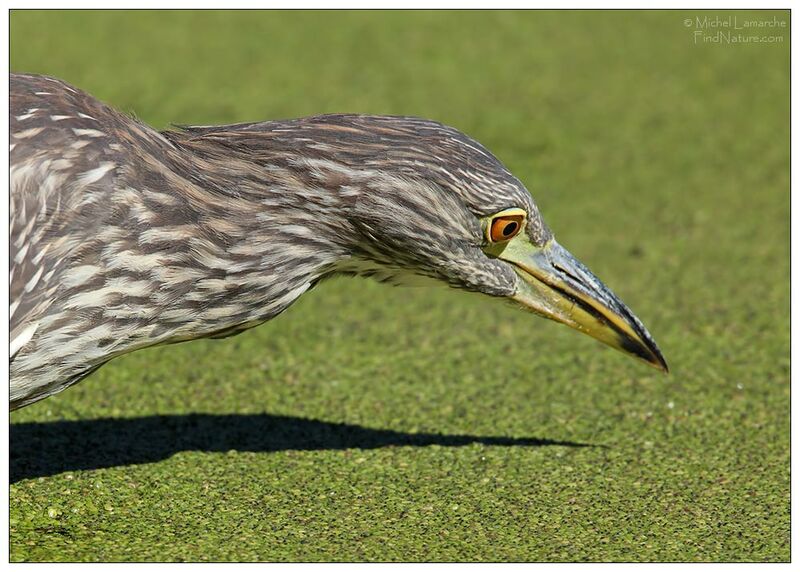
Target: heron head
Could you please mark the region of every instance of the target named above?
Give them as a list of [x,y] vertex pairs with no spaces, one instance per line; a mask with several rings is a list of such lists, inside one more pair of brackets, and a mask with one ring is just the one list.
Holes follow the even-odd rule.
[[[658,347],[641,322],[609,288],[555,240],[525,186],[479,143],[455,129],[428,120],[391,117],[337,116],[340,141],[351,135],[356,140],[350,145],[343,144],[335,160],[356,171],[358,191],[351,194],[348,219],[356,231],[355,251],[358,258],[371,263],[363,273],[401,282],[409,273],[434,278],[458,288],[506,298],[539,315],[564,324],[666,372],[667,365]],[[325,158],[315,168],[325,170]]]

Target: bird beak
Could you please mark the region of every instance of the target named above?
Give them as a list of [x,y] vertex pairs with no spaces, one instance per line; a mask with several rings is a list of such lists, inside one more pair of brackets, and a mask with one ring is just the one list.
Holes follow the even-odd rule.
[[633,356],[664,372],[668,372],[668,366],[656,343],[640,321],[615,294],[569,252],[552,239],[543,247],[535,247],[524,232],[508,242],[495,256],[512,264],[520,277],[518,291],[511,297],[518,303],[537,314],[567,325],[592,337],[618,350]]

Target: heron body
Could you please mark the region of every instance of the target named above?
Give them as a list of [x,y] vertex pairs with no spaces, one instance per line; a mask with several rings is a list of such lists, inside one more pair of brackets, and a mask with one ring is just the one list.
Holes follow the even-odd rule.
[[277,316],[320,279],[337,274],[357,274],[397,283],[421,275],[454,287],[510,299],[539,314],[567,324],[666,370],[666,365],[653,340],[635,316],[586,269],[557,244],[524,186],[484,147],[457,130],[433,121],[408,117],[334,115],[158,132],[58,79],[12,73],[10,105],[10,297],[11,409],[25,406],[67,388],[116,356],[153,345],[236,334]]

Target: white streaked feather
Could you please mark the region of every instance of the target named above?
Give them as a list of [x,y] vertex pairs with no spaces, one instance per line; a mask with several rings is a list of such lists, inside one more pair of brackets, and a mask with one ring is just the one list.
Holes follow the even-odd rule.
[[103,137],[107,135],[103,132],[98,130],[92,129],[83,129],[73,128],[72,130],[75,135],[81,137],[79,136],[96,137]]
[[87,185],[97,181],[103,177],[111,170],[116,167],[116,164],[112,162],[103,162],[99,166],[84,173],[79,176],[80,182]]
[[38,282],[41,277],[45,267],[40,266],[39,268],[32,278],[28,281],[24,287],[24,292],[31,292]]
[[10,357],[13,358],[33,337],[38,327],[38,323],[33,323],[24,328],[14,339],[10,341]]

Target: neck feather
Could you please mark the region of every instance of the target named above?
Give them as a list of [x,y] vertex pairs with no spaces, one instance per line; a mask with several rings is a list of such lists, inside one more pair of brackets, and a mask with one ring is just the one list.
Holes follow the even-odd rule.
[[153,165],[162,184],[140,193],[165,207],[156,222],[143,226],[139,236],[152,241],[153,255],[159,261],[150,268],[150,276],[159,282],[151,327],[135,330],[136,343],[167,343],[203,337],[223,337],[260,324],[283,311],[318,280],[335,271],[352,256],[352,245],[347,242],[352,235],[347,215],[350,200],[346,177],[332,165],[313,168],[286,163],[258,164],[249,157],[212,147],[198,148],[186,144],[172,147],[169,163]]

